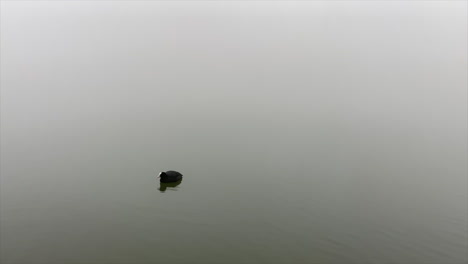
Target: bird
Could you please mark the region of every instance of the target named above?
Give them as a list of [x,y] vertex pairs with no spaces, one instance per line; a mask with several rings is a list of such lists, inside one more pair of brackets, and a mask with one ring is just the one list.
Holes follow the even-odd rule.
[[159,174],[160,182],[166,183],[169,182],[176,182],[180,180],[181,180],[183,175],[179,172],[175,171],[168,171],[164,172],[160,172]]

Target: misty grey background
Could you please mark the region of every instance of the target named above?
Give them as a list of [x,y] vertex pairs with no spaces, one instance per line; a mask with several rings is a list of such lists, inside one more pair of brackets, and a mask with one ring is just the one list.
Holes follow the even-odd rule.
[[[183,1],[175,2],[127,1],[21,2],[1,1],[1,264],[256,263],[413,263],[467,263],[468,230],[467,201],[467,2],[463,1],[381,1],[285,2]],[[156,175],[160,170],[179,169],[186,177],[180,185],[161,191]]]

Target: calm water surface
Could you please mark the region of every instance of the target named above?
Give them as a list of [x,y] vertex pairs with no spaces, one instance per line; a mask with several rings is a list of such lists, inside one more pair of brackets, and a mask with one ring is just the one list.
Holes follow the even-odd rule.
[[[2,2],[1,25],[1,260],[2,264],[281,263],[329,263],[459,264],[468,262],[466,98],[467,77],[466,2],[309,2],[110,2],[19,2]],[[161,170],[177,170],[185,174],[182,183],[162,186],[156,177]]]

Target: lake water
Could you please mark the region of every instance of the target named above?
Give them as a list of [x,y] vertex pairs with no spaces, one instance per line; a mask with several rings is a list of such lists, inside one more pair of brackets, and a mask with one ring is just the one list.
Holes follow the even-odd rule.
[[[467,99],[467,2],[407,1],[257,2],[165,1],[77,1],[65,3],[60,1],[1,1],[1,264],[278,263],[325,263],[460,264],[468,262]],[[160,186],[156,175],[163,170],[179,170],[185,176],[178,186]]]

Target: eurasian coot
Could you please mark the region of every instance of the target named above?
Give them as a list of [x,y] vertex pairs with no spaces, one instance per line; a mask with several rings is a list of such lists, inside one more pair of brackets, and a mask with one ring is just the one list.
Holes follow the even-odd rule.
[[160,182],[175,182],[181,180],[183,175],[180,173],[176,171],[165,171],[167,172],[162,172],[159,174]]

